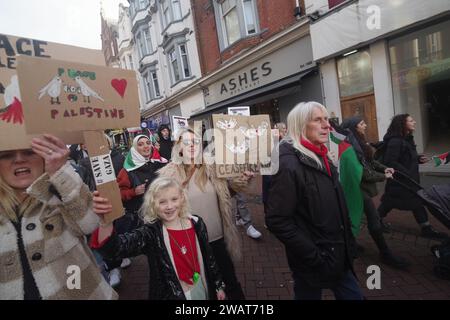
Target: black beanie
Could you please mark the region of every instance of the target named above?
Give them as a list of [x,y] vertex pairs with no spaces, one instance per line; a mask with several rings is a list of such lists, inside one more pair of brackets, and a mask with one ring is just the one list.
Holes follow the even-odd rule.
[[343,121],[341,127],[347,129],[354,130],[359,123],[364,120],[361,116],[354,116],[349,118],[348,118]]

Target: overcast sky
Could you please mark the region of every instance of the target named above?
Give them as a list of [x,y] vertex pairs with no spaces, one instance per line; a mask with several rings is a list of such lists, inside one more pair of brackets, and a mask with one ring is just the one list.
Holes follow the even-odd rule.
[[111,18],[118,19],[119,2],[128,6],[127,0],[0,0],[0,33],[66,44],[95,49],[101,49],[101,42],[100,35],[101,31],[100,12],[100,3],[101,1],[106,16]]

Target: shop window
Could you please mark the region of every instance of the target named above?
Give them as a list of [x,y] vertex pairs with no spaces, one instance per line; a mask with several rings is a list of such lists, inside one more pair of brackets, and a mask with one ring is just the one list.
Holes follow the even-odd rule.
[[372,66],[370,54],[368,50],[360,50],[337,60],[337,66],[340,94],[341,98],[367,93],[373,92],[374,88],[373,83]]
[[255,0],[215,0],[214,5],[216,16],[216,21],[218,26],[217,30],[221,49],[225,48],[237,41],[249,35],[255,34],[259,31],[258,24],[257,8]]
[[392,81],[394,108],[395,113],[408,113],[417,121],[415,135],[415,139],[419,152],[433,152],[439,149],[445,150],[450,149],[450,102],[450,44],[446,39],[446,35],[450,34],[450,20],[389,40],[389,48],[390,66]]

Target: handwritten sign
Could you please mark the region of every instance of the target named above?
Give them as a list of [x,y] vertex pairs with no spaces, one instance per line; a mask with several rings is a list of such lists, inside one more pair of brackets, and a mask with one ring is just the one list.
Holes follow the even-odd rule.
[[215,153],[216,171],[218,177],[235,177],[240,175],[245,171],[250,171],[259,173],[261,164],[265,164],[270,163],[271,151],[271,134],[270,119],[268,115],[259,115],[251,116],[233,115],[213,114]]
[[[104,57],[101,51],[54,43],[33,39],[0,34],[0,145],[0,150],[25,149],[30,147],[30,141],[33,135],[27,135],[24,123],[25,122],[19,85],[16,69],[17,65],[17,55],[22,55],[38,57],[45,59],[64,59],[68,61],[73,61],[84,62],[99,65],[105,65]],[[81,133],[53,132],[67,144],[78,143],[84,142]]]
[[83,134],[86,145],[89,152],[91,165],[96,183],[96,188],[100,193],[100,195],[109,199],[112,205],[112,213],[104,216],[105,222],[111,222],[120,217],[123,216],[124,212],[122,201],[121,202],[120,190],[117,183],[110,155],[109,150],[109,145],[104,135],[101,131],[85,131]]
[[138,91],[136,76],[134,71],[114,68],[110,68],[58,60],[19,56],[17,70],[26,124],[27,133],[57,132],[78,131],[138,126],[140,122]]
[[95,181],[97,186],[103,184],[116,180],[112,163],[112,160],[109,154],[99,156],[91,157],[90,160],[93,173]]

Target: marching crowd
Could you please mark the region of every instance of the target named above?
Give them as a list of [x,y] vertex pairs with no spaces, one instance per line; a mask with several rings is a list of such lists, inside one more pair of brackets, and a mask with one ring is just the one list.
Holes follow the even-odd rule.
[[[147,255],[149,268],[149,299],[170,300],[245,299],[244,292],[237,278],[234,265],[242,256],[237,225],[244,226],[248,237],[259,239],[262,234],[252,225],[250,212],[246,207],[245,191],[255,174],[244,172],[241,176],[227,179],[218,177],[210,154],[202,151],[203,137],[190,129],[181,129],[173,142],[169,126],[162,125],[155,136],[137,135],[125,157],[110,143],[110,151],[125,212],[123,216],[111,223],[105,223],[103,217],[113,212],[110,200],[95,190],[95,183],[86,149],[78,145],[68,148],[58,137],[45,135],[33,139],[30,150],[0,151],[0,299],[118,299],[114,288],[120,283],[120,269],[130,265],[132,256]],[[321,299],[322,290],[329,287],[338,299],[364,299],[353,268],[353,261],[362,250],[355,240],[346,199],[333,158],[326,146],[331,128],[326,107],[316,102],[296,104],[287,117],[287,124],[279,123],[274,126],[279,132],[279,171],[270,176],[263,176],[263,199],[266,227],[284,244],[294,283],[295,299]],[[430,225],[425,207],[414,195],[398,186],[393,179],[397,173],[403,173],[419,184],[419,165],[430,160],[417,153],[414,139],[415,121],[409,114],[401,114],[394,117],[383,140],[383,158],[374,157],[375,151],[366,139],[367,124],[358,116],[344,120],[340,127],[346,134],[363,169],[360,186],[369,232],[379,250],[381,261],[395,268],[408,269],[410,262],[391,251],[384,235],[391,228],[383,220],[393,208],[412,211],[424,237],[442,240],[448,236],[437,231]],[[75,290],[67,285],[67,266],[79,266],[81,286]],[[372,198],[378,194],[377,183],[385,181],[386,185],[380,206],[376,208]]]

